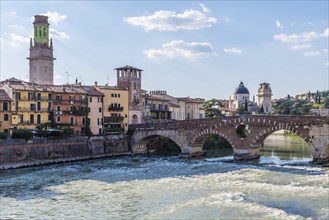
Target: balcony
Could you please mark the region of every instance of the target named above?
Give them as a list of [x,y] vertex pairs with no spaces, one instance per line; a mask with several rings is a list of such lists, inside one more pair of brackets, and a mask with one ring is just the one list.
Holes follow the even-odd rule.
[[169,112],[169,108],[167,107],[156,108],[150,107],[150,111],[153,112]]
[[123,111],[124,107],[120,107],[110,106],[108,107],[108,111]]
[[122,124],[124,119],[124,117],[120,116],[112,116],[108,117],[104,117],[104,123],[107,124]]

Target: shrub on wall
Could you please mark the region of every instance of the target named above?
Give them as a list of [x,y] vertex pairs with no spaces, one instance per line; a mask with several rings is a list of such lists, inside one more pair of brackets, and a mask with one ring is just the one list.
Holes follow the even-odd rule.
[[33,136],[33,134],[27,129],[16,129],[15,131],[14,129],[11,137],[13,139],[25,139],[26,141],[32,138]]
[[8,134],[4,132],[0,132],[0,139],[7,139],[8,135]]

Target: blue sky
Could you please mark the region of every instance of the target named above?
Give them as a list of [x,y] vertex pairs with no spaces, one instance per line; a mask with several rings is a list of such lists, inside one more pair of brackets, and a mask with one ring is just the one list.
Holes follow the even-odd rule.
[[142,78],[142,87],[146,90],[167,90],[170,95],[178,97],[188,96],[193,97],[227,99],[242,80],[252,95],[256,95],[259,84],[263,82],[270,82],[275,99],[304,92],[328,89],[329,84],[328,61],[328,19],[328,1],[176,1],[1,1],[1,80],[12,77],[28,80],[29,39],[33,34],[33,16],[39,14],[48,15],[54,47],[55,65],[54,71],[56,84],[63,84],[67,82],[73,83],[76,78],[84,84],[91,85],[96,81],[103,85],[108,82],[110,86],[116,84],[116,75],[115,68],[128,65],[143,69]]

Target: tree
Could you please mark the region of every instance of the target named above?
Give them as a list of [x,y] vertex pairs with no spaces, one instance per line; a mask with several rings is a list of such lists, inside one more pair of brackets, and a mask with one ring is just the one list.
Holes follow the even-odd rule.
[[27,129],[17,129],[13,130],[13,132],[11,138],[14,139],[25,139],[27,141],[33,137],[33,134]]
[[220,100],[215,99],[211,99],[204,102],[203,108],[205,109],[205,116],[208,117],[212,117],[223,116],[220,109],[218,108],[222,107],[222,104]]

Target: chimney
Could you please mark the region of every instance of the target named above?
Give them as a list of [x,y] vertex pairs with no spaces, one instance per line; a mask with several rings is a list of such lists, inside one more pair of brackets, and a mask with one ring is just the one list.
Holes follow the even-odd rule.
[[97,88],[97,81],[95,81],[95,85]]

